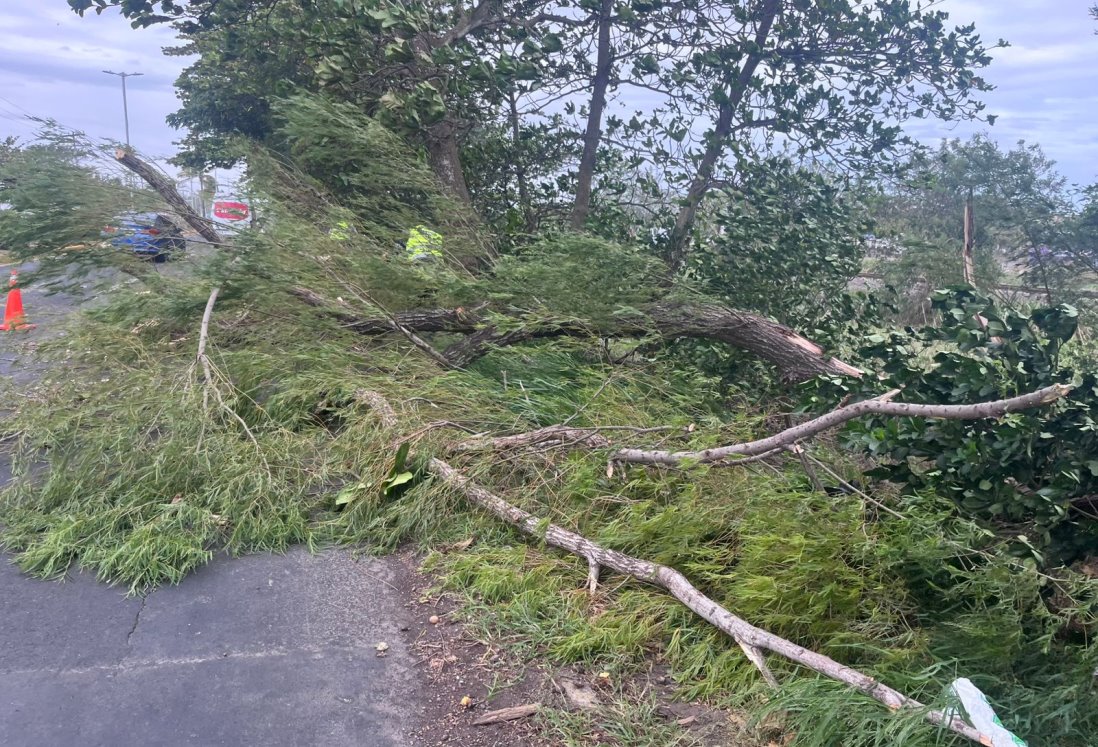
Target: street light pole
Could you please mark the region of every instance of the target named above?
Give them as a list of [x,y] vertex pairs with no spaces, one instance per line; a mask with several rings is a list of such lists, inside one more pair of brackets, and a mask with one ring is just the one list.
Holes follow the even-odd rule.
[[122,73],[104,70],[102,72],[120,77],[122,82],[122,88],[125,128],[125,135],[127,150],[130,146],[130,136],[128,114],[128,107],[126,81],[128,77],[140,76],[144,73]]

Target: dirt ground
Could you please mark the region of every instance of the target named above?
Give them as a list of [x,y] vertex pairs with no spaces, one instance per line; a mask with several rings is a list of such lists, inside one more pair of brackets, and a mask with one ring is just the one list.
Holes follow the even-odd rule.
[[[575,667],[556,668],[519,660],[505,648],[492,647],[477,639],[461,620],[463,612],[454,596],[436,592],[437,580],[418,571],[419,557],[407,552],[400,557],[403,570],[393,581],[412,596],[408,604],[415,622],[406,632],[408,648],[417,653],[415,665],[418,675],[416,706],[418,724],[407,733],[414,747],[490,747],[502,745],[545,746],[563,744],[563,735],[555,728],[552,713],[586,712],[597,725],[599,713],[613,706],[614,692],[619,698],[656,701],[658,718],[678,733],[674,745],[754,747],[759,742],[746,736],[747,721],[742,715],[676,699],[676,688],[665,665],[653,660],[645,671],[622,683],[608,684],[597,672]],[[629,746],[619,739],[594,726],[584,733],[570,733],[569,738],[577,744]],[[476,725],[476,721],[491,713],[523,706],[538,707],[538,714],[487,725]]]

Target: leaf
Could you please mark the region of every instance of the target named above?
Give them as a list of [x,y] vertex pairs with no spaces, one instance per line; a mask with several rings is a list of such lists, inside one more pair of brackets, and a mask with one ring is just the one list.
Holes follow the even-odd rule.
[[386,480],[384,484],[383,494],[388,496],[391,490],[410,481],[414,478],[414,474],[411,472],[403,472]]
[[370,487],[370,482],[360,482],[359,483],[345,487],[337,495],[334,504],[336,507],[345,506],[349,504],[361,493]]
[[399,446],[395,456],[394,465],[390,474],[395,474],[404,471],[405,465],[410,448],[410,443],[406,441]]

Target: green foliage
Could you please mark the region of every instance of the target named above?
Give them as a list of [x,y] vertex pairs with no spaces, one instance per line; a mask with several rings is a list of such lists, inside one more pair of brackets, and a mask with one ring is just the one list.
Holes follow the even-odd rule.
[[494,297],[516,307],[561,318],[596,323],[642,317],[642,305],[661,297],[667,270],[651,255],[636,247],[581,236],[563,235],[547,238],[523,248],[519,253],[502,257],[495,267],[494,276],[486,290]]
[[[178,82],[183,106],[170,121],[188,132],[181,161],[190,166],[223,165],[243,157],[232,138],[242,135],[271,145],[275,126],[272,103],[297,88],[348,103],[426,150],[437,177],[462,200],[470,183],[483,188],[486,179],[513,181],[517,198],[505,209],[481,188],[477,202],[493,225],[526,230],[568,207],[537,200],[573,192],[577,183],[594,181],[597,210],[590,225],[598,231],[628,215],[650,232],[670,229],[666,201],[652,209],[652,191],[685,197],[675,241],[685,240],[693,214],[713,181],[757,159],[783,151],[820,157],[842,166],[880,167],[906,140],[898,124],[914,118],[970,119],[982,116],[978,96],[990,87],[977,73],[991,61],[987,49],[972,25],[952,26],[947,13],[911,0],[834,0],[825,4],[754,1],[727,7],[689,0],[616,4],[604,19],[599,2],[515,0],[475,5],[381,0],[315,0],[307,3],[255,0],[69,0],[77,14],[116,7],[137,26],[170,22],[186,43],[174,52],[197,57]],[[627,118],[613,113],[589,122],[596,87],[613,99],[632,85],[650,92],[642,110]],[[597,154],[594,171],[579,179],[573,160],[577,141],[586,137]],[[602,23],[616,41],[599,66],[588,48]],[[486,158],[491,168],[461,163],[464,156]],[[540,142],[530,137],[544,121],[550,130]],[[715,123],[699,138],[698,122]],[[747,69],[746,85],[734,84]]]
[[798,167],[786,160],[771,160],[747,167],[737,189],[724,192],[713,230],[716,234],[692,256],[690,275],[698,278],[711,293],[726,300],[731,306],[756,311],[796,326],[817,318],[843,293],[850,279],[858,273],[864,251],[862,236],[868,227],[857,198],[822,174]]
[[[1006,152],[985,135],[977,135],[966,141],[944,141],[936,152],[918,152],[904,166],[904,177],[895,184],[886,185],[873,203],[876,232],[885,250],[881,268],[888,281],[898,287],[910,287],[912,277],[924,279],[931,290],[962,282],[963,211],[966,201],[971,200],[973,215],[973,247],[977,285],[984,288],[1014,270],[1022,281],[1043,290],[1049,302],[1070,300],[1078,279],[1073,273],[1071,228],[1076,210],[1065,180],[1038,146],[1021,142]],[[921,303],[921,297],[909,301]]]
[[1086,517],[1088,497],[1098,492],[1098,444],[1092,415],[1098,384],[1090,374],[1079,377],[1059,364],[1060,351],[1076,332],[1077,311],[1067,306],[1024,313],[999,308],[993,301],[968,290],[936,293],[933,300],[943,326],[871,337],[862,352],[868,369],[880,371],[878,380],[857,385],[830,381],[816,395],[816,403],[833,403],[840,392],[862,396],[894,388],[903,389],[903,401],[942,404],[972,403],[1022,394],[1056,383],[1075,385],[1073,391],[1061,401],[1047,407],[1009,415],[997,420],[962,421],[866,417],[847,429],[847,442],[883,461],[874,474],[903,484],[914,490],[932,489],[952,499],[964,515],[992,522],[1003,532],[1016,534],[1017,551],[1042,565],[1057,564],[1098,549],[1098,538],[1093,521]]
[[125,253],[117,251],[104,242],[100,232],[122,211],[148,209],[154,202],[147,192],[131,192],[118,180],[105,177],[98,168],[98,152],[56,126],[47,124],[33,142],[19,147],[14,145],[0,160],[0,229],[0,245],[20,261],[33,260],[39,263],[39,271],[45,274],[64,268],[71,274],[78,268],[88,269],[104,265],[137,264]]

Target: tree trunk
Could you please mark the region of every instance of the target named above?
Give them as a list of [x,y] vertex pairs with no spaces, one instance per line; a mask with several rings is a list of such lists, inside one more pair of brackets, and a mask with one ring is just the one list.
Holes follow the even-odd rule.
[[706,146],[696,174],[690,184],[669,238],[668,263],[673,271],[681,270],[685,262],[690,235],[701,201],[710,188],[715,166],[727,147],[727,140],[732,132],[735,112],[745,96],[755,72],[763,57],[762,50],[781,7],[781,0],[764,0],[754,42],[755,48],[747,57],[729,92],[726,100],[719,105],[717,121],[707,140]]
[[973,251],[974,245],[974,232],[973,196],[971,188],[964,203],[963,219],[964,223],[963,230],[963,242],[962,261],[963,279],[965,283],[975,288],[976,286]]
[[532,325],[500,332],[486,322],[480,313],[484,305],[468,309],[439,309],[398,312],[390,318],[360,318],[347,307],[335,304],[307,289],[297,288],[291,292],[310,305],[326,309],[350,329],[365,335],[383,334],[403,329],[415,332],[459,332],[468,335],[442,352],[451,367],[463,367],[497,347],[518,344],[532,339],[560,336],[640,336],[655,331],[667,338],[688,337],[720,341],[749,352],[776,366],[786,381],[802,381],[821,374],[861,377],[862,371],[827,354],[819,346],[778,322],[753,314],[713,304],[702,304],[663,300],[644,307],[646,318],[589,326],[552,324]]
[[514,169],[518,192],[520,208],[523,216],[525,231],[532,233],[536,228],[529,191],[528,179],[525,166],[521,137],[520,119],[518,109],[516,91],[512,88],[509,92],[509,113],[514,153]]
[[117,149],[114,156],[118,162],[139,176],[157,192],[161,197],[185,222],[208,242],[214,245],[222,245],[222,240],[209,221],[199,216],[186,202],[179,193],[172,181],[128,150]]
[[610,46],[610,30],[613,0],[603,0],[599,16],[596,71],[592,83],[592,93],[584,139],[584,146],[578,173],[575,200],[569,224],[573,230],[579,231],[583,229],[590,211],[593,176],[602,133],[601,126],[613,61]]
[[426,140],[429,164],[444,188],[449,194],[467,205],[471,204],[471,198],[465,178],[460,155],[460,149],[456,134],[456,128],[452,122],[445,120],[427,129]]

